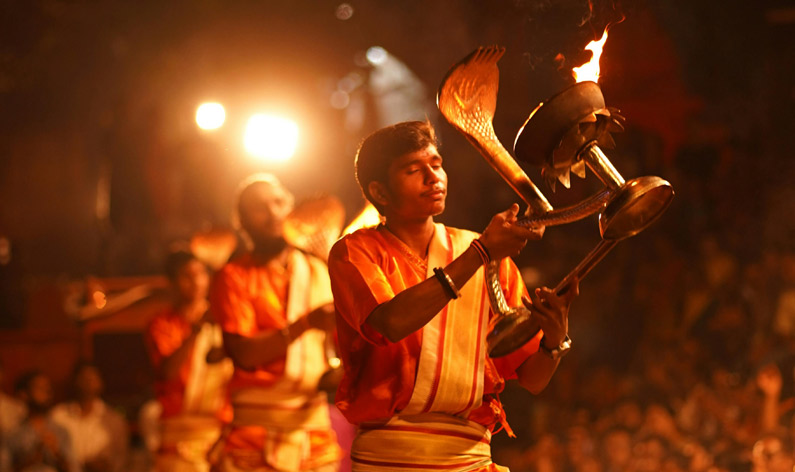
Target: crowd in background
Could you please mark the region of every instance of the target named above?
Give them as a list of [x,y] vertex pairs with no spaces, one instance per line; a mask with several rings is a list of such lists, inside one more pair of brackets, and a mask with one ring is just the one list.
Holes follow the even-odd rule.
[[[128,453],[130,446],[130,436],[127,418],[102,400],[103,382],[102,377],[96,366],[90,363],[82,362],[75,367],[71,377],[68,398],[56,400],[51,379],[42,371],[35,369],[24,373],[16,381],[15,396],[0,394],[0,471],[42,471],[55,470],[65,472],[120,472],[129,470]],[[2,369],[0,365],[0,379],[2,379]]]
[[[639,472],[646,471],[793,471],[795,427],[795,252],[787,217],[794,213],[787,185],[778,178],[788,173],[771,160],[742,158],[760,167],[752,170],[734,167],[743,146],[698,146],[683,147],[672,166],[640,162],[630,175],[654,174],[669,177],[677,192],[676,202],[652,229],[620,245],[581,287],[581,295],[572,309],[571,336],[575,345],[546,391],[534,398],[510,384],[502,395],[516,439],[496,434],[493,446],[496,461],[515,471]],[[70,471],[73,462],[82,462],[85,470],[135,470],[128,453],[127,424],[136,423],[136,417],[122,423],[100,399],[101,379],[91,365],[81,365],[75,370],[73,400],[60,403],[34,432],[41,433],[54,422],[60,431],[76,430],[68,417],[88,407],[114,419],[97,420],[97,427],[118,428],[104,436],[75,431],[68,451],[54,446],[31,452],[35,455],[50,454]],[[26,416],[53,405],[52,390],[43,374],[34,372],[16,380],[18,397],[0,396],[1,437],[7,444],[15,426]],[[530,275],[577,262],[581,254],[531,250],[520,262]],[[592,241],[575,231],[548,232],[554,246],[586,249]],[[771,177],[765,182],[749,180],[748,175]],[[86,437],[103,444],[84,445]],[[528,276],[530,288],[538,279]],[[0,464],[8,460],[6,448]],[[12,447],[25,448],[18,440]]]
[[[789,170],[780,161],[766,163],[762,149],[746,146],[748,157],[736,142],[720,146],[701,145],[684,147],[677,155],[675,166],[638,168],[638,174],[665,175],[675,185],[677,202],[656,226],[618,246],[602,263],[622,270],[596,269],[597,274],[582,281],[580,297],[572,308],[570,331],[574,343],[571,355],[565,359],[547,391],[529,401],[511,387],[504,394],[518,439],[498,438],[495,457],[514,471],[640,472],[645,471],[792,471],[795,428],[795,249],[788,216],[795,213],[786,182],[782,178]],[[569,234],[569,247],[588,247],[576,234]],[[556,254],[540,254],[537,264],[542,270]],[[734,165],[738,161],[756,163],[752,170]]]

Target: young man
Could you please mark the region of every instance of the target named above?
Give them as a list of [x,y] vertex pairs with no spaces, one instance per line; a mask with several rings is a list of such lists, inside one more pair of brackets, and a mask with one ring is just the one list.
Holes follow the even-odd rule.
[[90,363],[81,361],[75,368],[71,381],[72,401],[56,404],[51,413],[51,419],[70,433],[76,459],[80,464],[84,472],[125,472],[129,438],[128,426],[124,417],[104,402],[101,397],[104,386],[98,367]]
[[148,325],[146,337],[151,359],[156,371],[155,391],[161,409],[159,435],[160,443],[155,456],[155,471],[208,472],[210,465],[206,456],[212,445],[218,440],[224,424],[231,421],[231,410],[226,397],[226,388],[233,369],[231,361],[222,355],[222,335],[219,326],[213,322],[208,310],[209,275],[206,266],[188,250],[174,250],[167,257],[165,268],[174,292],[173,305],[153,318]]
[[5,453],[0,456],[5,463],[0,463],[0,470],[24,471],[29,470],[53,472],[79,472],[81,469],[74,455],[71,438],[68,432],[49,418],[49,413],[54,398],[51,380],[40,370],[32,370],[22,375],[17,382],[17,392],[26,403],[28,414],[24,421],[10,433],[3,446]]
[[[8,437],[8,434],[16,428],[24,419],[27,415],[26,405],[21,400],[0,390],[0,447],[4,443],[4,439]],[[1,359],[0,361],[0,388],[4,385],[5,375],[5,368]]]
[[336,471],[341,453],[330,421],[327,395],[318,389],[318,382],[328,367],[324,347],[326,334],[334,330],[334,314],[326,265],[322,261],[287,245],[283,237],[283,222],[293,208],[293,197],[273,175],[258,175],[243,183],[238,198],[237,211],[240,225],[250,244],[250,251],[234,259],[218,272],[211,291],[211,307],[224,332],[224,346],[236,365],[229,389],[234,415],[231,431],[226,436],[219,467],[220,471]]
[[[489,443],[492,430],[499,421],[510,433],[498,395],[506,378],[518,377],[520,384],[535,394],[544,388],[555,370],[567,336],[568,307],[577,290],[576,283],[562,299],[547,289],[538,289],[529,300],[518,270],[508,257],[517,254],[529,239],[538,239],[544,232],[515,226],[518,204],[494,216],[483,235],[434,223],[433,217],[444,211],[448,184],[432,127],[426,122],[406,122],[379,130],[368,137],[358,149],[355,175],[366,197],[382,213],[383,225],[358,231],[340,240],[330,252],[329,269],[338,318],[337,325],[344,375],[337,394],[337,406],[358,429],[351,453],[354,470],[378,471],[432,468],[486,471],[506,470],[492,463]],[[530,306],[544,331],[512,355],[492,360],[485,350],[490,315],[482,265],[490,259],[504,259],[499,270],[506,296],[514,306],[523,301]]]

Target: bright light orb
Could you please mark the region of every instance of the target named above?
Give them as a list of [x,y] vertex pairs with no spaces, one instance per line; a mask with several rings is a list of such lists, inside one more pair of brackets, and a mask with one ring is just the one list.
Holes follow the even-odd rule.
[[221,127],[225,121],[225,111],[223,106],[219,103],[205,103],[199,106],[196,113],[196,123],[201,129],[208,130],[213,130]]
[[387,59],[388,55],[387,51],[383,48],[379,46],[373,46],[368,49],[366,53],[366,57],[369,63],[375,66],[383,64]]
[[245,131],[244,144],[247,151],[259,159],[274,161],[285,161],[291,158],[295,152],[298,140],[298,125],[291,120],[271,115],[257,114],[250,118]]
[[350,19],[353,15],[354,11],[353,7],[347,3],[341,3],[336,10],[336,17],[340,20],[346,20]]
[[337,90],[331,94],[330,101],[331,106],[336,109],[343,109],[347,107],[350,102],[350,98],[349,94],[341,90]]

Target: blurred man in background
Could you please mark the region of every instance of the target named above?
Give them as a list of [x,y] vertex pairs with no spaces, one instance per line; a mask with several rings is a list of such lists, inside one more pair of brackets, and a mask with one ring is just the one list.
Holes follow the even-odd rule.
[[330,420],[326,393],[318,390],[318,383],[328,368],[324,346],[325,336],[334,330],[334,315],[327,269],[322,261],[288,245],[283,238],[283,223],[293,207],[293,197],[273,175],[257,175],[242,183],[237,201],[237,214],[240,226],[249,244],[249,251],[231,261],[218,272],[211,291],[212,310],[224,332],[224,345],[235,364],[235,372],[229,388],[234,414],[232,428],[225,440],[219,471],[337,471],[341,453]]
[[51,380],[42,371],[34,370],[23,374],[17,381],[17,390],[20,396],[26,403],[28,414],[24,421],[9,434],[4,446],[7,452],[2,455],[8,463],[0,465],[0,470],[7,470],[17,472],[79,472],[81,469],[75,457],[69,433],[50,418],[49,414],[54,398]]
[[[25,404],[19,399],[0,390],[0,447],[3,444],[9,433],[17,427],[24,419],[27,414]],[[5,380],[5,371],[3,363],[0,360],[0,388]]]
[[104,386],[103,380],[96,366],[86,362],[79,362],[75,369],[71,381],[72,400],[56,405],[51,412],[52,420],[69,432],[76,458],[85,472],[125,472],[129,438],[129,433],[125,418],[104,402],[101,397]]
[[231,411],[226,398],[226,385],[232,373],[231,361],[224,355],[220,330],[211,317],[207,297],[210,277],[206,266],[187,250],[176,250],[169,255],[165,269],[173,287],[174,301],[172,307],[154,317],[147,328],[147,342],[157,378],[155,388],[158,402],[161,408],[159,445],[155,460],[155,470],[160,471],[206,472],[211,468],[206,456],[218,438],[224,425],[231,420]]

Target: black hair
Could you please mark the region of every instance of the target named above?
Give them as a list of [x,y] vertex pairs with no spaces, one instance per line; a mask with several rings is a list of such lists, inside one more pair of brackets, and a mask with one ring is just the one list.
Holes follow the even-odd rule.
[[380,211],[380,206],[369,193],[369,184],[374,181],[386,183],[389,168],[392,162],[403,155],[423,149],[430,145],[438,146],[438,142],[434,128],[429,121],[409,121],[382,128],[367,136],[360,145],[355,158],[355,173],[356,179],[366,199]]
[[17,378],[14,389],[16,393],[25,392],[29,392],[32,382],[38,377],[45,375],[43,371],[39,369],[31,369],[24,372]]
[[194,260],[200,260],[191,251],[184,248],[180,248],[170,251],[166,258],[164,269],[166,274],[171,281],[174,281],[178,278],[179,272],[185,265]]

